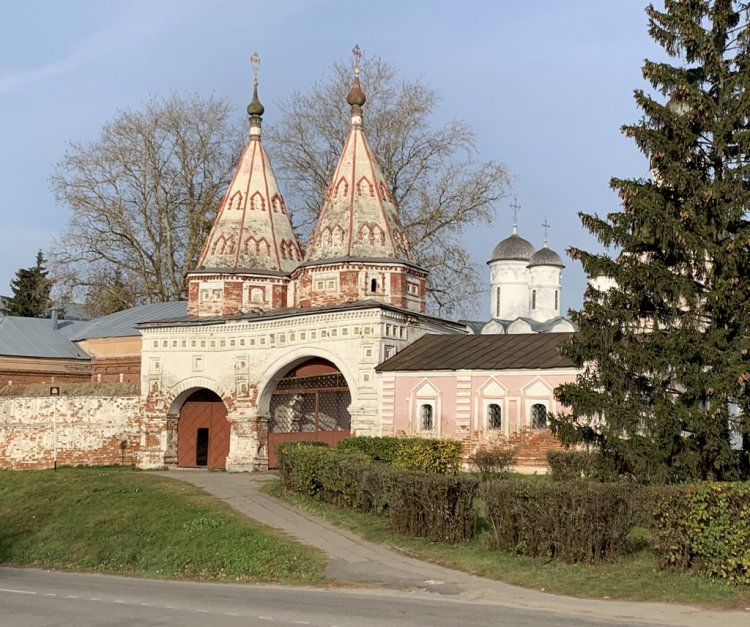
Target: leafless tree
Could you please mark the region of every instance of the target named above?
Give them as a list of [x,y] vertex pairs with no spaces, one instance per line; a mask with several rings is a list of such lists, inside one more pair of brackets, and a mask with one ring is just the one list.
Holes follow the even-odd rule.
[[[193,267],[236,163],[242,133],[230,123],[231,108],[224,99],[174,95],[165,99],[150,99],[141,111],[120,110],[113,120],[105,125],[99,138],[90,144],[72,143],[50,178],[57,201],[71,209],[67,228],[54,245],[50,261],[58,283],[72,290],[82,290],[91,314],[97,314],[132,305],[185,298],[184,274]],[[108,301],[107,294],[113,295],[113,302]]]
[[[467,227],[492,221],[495,205],[505,194],[510,183],[505,166],[494,162],[477,160],[474,135],[465,122],[456,119],[444,126],[434,126],[431,119],[439,100],[437,91],[418,80],[412,81],[400,80],[391,64],[378,57],[369,57],[362,62],[361,79],[367,98],[364,110],[364,122],[369,141],[395,198],[419,263],[431,271],[430,293],[432,309],[447,315],[469,304],[485,286],[466,252],[461,237]],[[350,111],[345,99],[352,80],[351,64],[335,62],[327,78],[312,85],[309,89],[292,93],[281,105],[282,119],[264,132],[265,140],[285,189],[287,204],[294,209],[295,226],[304,238],[314,223],[349,129]]]

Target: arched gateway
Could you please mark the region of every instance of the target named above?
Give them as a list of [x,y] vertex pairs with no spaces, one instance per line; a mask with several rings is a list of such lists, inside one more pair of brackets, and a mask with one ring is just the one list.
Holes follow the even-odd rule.
[[181,407],[177,427],[177,459],[179,467],[194,467],[225,468],[230,442],[230,425],[227,419],[227,409],[220,397],[209,389],[199,389],[191,394]]
[[275,449],[281,442],[300,441],[321,441],[333,446],[339,441],[350,436],[351,420],[349,410],[351,395],[344,376],[334,364],[322,358],[311,358],[291,368],[279,381],[271,396],[268,435],[269,468],[274,468],[277,464]]

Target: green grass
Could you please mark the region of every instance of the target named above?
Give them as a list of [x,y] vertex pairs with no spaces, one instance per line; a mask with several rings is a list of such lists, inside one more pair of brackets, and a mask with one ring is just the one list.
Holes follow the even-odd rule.
[[493,551],[488,548],[488,532],[482,529],[473,541],[459,545],[448,545],[423,539],[410,538],[390,531],[384,518],[343,509],[309,498],[285,492],[279,482],[272,482],[262,488],[268,493],[321,516],[333,523],[351,530],[369,540],[383,544],[419,558],[520,586],[561,594],[580,597],[681,603],[729,609],[750,607],[750,587],[735,586],[686,573],[674,573],[657,570],[655,556],[644,544],[642,530],[638,532],[640,538],[634,538],[637,550],[615,563],[592,566],[531,558]]
[[126,469],[106,468],[67,468],[56,471],[0,471],[0,563],[7,566],[27,566],[163,578],[245,582],[314,583],[324,580],[325,559],[321,553],[251,521],[217,499],[186,483]]

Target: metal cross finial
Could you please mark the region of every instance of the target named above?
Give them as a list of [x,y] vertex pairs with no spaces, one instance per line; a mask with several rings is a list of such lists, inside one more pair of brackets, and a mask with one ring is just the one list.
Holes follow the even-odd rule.
[[357,43],[352,50],[354,58],[354,70],[355,76],[359,76],[360,67],[360,63],[363,55],[361,49]]
[[517,226],[518,214],[521,208],[517,201],[517,197],[514,197],[513,201],[510,205],[512,211],[513,217],[513,234],[517,233]]
[[257,79],[260,62],[260,57],[257,52],[254,52],[250,58],[250,60],[253,70],[254,84],[257,84]]
[[545,216],[545,220],[542,225],[544,229],[544,246],[547,247],[548,243],[548,234],[550,226],[548,222],[546,217]]

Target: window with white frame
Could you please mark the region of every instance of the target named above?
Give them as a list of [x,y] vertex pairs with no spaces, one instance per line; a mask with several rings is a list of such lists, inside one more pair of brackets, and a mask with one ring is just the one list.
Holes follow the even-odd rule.
[[502,427],[502,411],[500,403],[489,403],[487,407],[486,415],[487,425],[488,430],[500,430]]
[[541,403],[534,403],[531,407],[531,429],[543,429],[547,427],[547,406]]

